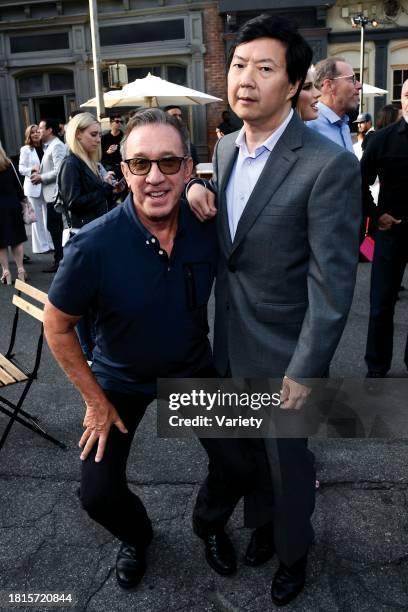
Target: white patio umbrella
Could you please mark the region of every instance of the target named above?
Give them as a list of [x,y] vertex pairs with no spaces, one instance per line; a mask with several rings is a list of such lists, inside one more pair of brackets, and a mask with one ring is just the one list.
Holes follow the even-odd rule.
[[373,86],[369,84],[363,83],[363,95],[366,96],[380,96],[384,95],[389,92],[388,91],[388,90],[383,89]]
[[[120,99],[121,90],[110,90],[104,94],[104,103],[105,107],[111,107],[114,102]],[[97,105],[96,101],[96,97],[93,97],[79,106],[82,107],[96,107]]]
[[[117,92],[112,91],[104,94],[105,106],[108,108],[126,106],[159,107],[165,106],[173,104],[183,106],[198,105],[202,105],[223,100],[221,99],[193,89],[172,83],[149,73],[146,77],[130,82]],[[80,105],[81,107],[88,106],[96,106],[96,98],[93,98]]]

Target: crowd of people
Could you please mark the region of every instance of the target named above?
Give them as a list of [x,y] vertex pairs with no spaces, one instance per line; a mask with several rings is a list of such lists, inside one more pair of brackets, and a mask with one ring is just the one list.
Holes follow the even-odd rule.
[[[18,169],[24,177],[24,192],[7,154],[0,148],[0,259],[3,283],[11,283],[7,252],[10,245],[20,278],[26,278],[22,258],[26,238],[20,202],[24,194],[30,199],[37,218],[32,231],[33,253],[55,252],[50,272],[56,272],[45,311],[45,331],[50,348],[63,370],[80,391],[86,406],[82,447],[81,503],[88,514],[121,541],[116,564],[117,583],[125,589],[136,587],[146,571],[146,552],[154,533],[144,504],[127,486],[126,465],[133,437],[145,411],[156,394],[156,378],[264,377],[281,379],[280,406],[288,412],[300,409],[311,391],[302,379],[328,378],[331,360],[342,334],[351,304],[365,218],[370,218],[376,242],[371,281],[370,314],[366,356],[368,378],[386,376],[391,365],[394,309],[408,255],[406,199],[408,175],[408,80],[402,86],[400,110],[389,104],[380,112],[375,129],[369,112],[357,116],[358,141],[353,149],[348,114],[358,109],[361,86],[350,63],[338,56],[325,59],[312,66],[312,50],[293,24],[281,18],[262,15],[247,22],[239,29],[230,52],[228,70],[228,105],[243,124],[238,133],[226,110],[218,127],[211,182],[194,177],[196,154],[178,106],[136,111],[123,131],[122,115],[110,116],[110,130],[102,136],[100,123],[89,112],[79,112],[69,120],[62,143],[58,122],[48,118],[27,128]],[[259,566],[276,554],[280,562],[270,588],[273,603],[285,606],[299,594],[305,583],[308,553],[313,539],[312,518],[316,485],[314,459],[305,437],[280,439],[200,439],[209,459],[207,476],[199,491],[193,514],[193,531],[203,541],[207,563],[221,576],[237,572],[237,557],[225,527],[240,498],[245,500],[245,525],[253,530],[244,559],[246,565]],[[216,276],[214,348],[208,343],[207,304]],[[379,185],[378,203],[370,187]],[[118,207],[115,188],[123,200]],[[404,360],[408,368],[408,344]]]

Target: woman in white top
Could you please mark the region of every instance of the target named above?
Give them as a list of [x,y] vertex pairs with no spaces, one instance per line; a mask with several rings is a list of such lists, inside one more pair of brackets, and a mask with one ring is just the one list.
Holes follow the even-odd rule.
[[32,237],[32,249],[33,253],[43,253],[48,252],[54,248],[51,237],[47,229],[47,209],[46,204],[41,196],[41,184],[33,184],[30,178],[33,171],[39,169],[43,152],[40,143],[40,133],[37,125],[33,124],[27,127],[25,133],[25,145],[20,149],[19,168],[20,174],[25,177],[23,187],[24,193],[28,198],[35,210],[36,222],[31,225]]

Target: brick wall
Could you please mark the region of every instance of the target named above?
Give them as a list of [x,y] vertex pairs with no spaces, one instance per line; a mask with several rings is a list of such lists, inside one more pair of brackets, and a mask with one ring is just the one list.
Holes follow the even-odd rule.
[[203,27],[204,41],[206,48],[206,53],[204,57],[206,93],[222,98],[224,102],[207,104],[207,127],[208,159],[211,160],[212,153],[217,139],[215,131],[216,126],[222,121],[222,111],[228,109],[226,81],[226,75],[225,52],[223,34],[223,19],[218,13],[217,7],[218,3],[216,2],[212,5],[208,5],[203,11]]

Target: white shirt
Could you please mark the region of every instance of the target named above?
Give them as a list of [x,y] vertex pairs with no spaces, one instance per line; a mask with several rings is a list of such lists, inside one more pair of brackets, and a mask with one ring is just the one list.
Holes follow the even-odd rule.
[[251,194],[260,176],[270,154],[276,145],[279,139],[285,130],[293,115],[293,109],[291,109],[287,117],[280,125],[254,152],[250,154],[246,146],[245,128],[241,129],[235,142],[239,150],[237,158],[230,176],[226,190],[226,196],[228,217],[231,239],[233,242],[239,221],[245,208]]

